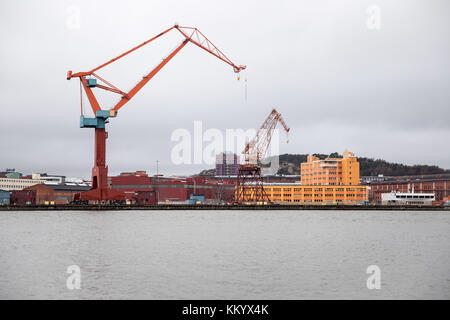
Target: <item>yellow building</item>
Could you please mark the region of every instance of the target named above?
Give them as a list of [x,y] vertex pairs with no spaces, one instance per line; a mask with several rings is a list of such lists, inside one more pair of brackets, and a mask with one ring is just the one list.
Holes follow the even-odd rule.
[[359,163],[355,155],[351,152],[345,151],[342,158],[327,158],[323,160],[311,155],[308,155],[307,162],[301,164],[301,185],[326,186],[334,186],[332,185],[341,186],[341,185],[348,186],[359,185],[360,181],[359,170]]
[[270,200],[275,203],[298,204],[361,204],[366,200],[368,200],[368,190],[366,186],[355,185],[347,186],[336,186],[332,185],[328,186],[306,186],[294,183],[290,184],[286,183],[284,184],[265,184],[264,189]]
[[342,158],[327,158],[321,161],[316,157],[309,155],[306,163],[301,163],[301,183],[264,183],[264,189],[270,201],[274,203],[307,205],[312,204],[318,205],[337,204],[353,205],[365,203],[368,199],[368,187],[359,185],[359,163],[353,152],[345,151]]
[[345,151],[342,158],[328,158],[321,160],[314,156],[309,155],[306,163],[301,163],[301,183],[265,184],[264,188],[270,200],[275,203],[296,204],[361,204],[368,200],[368,190],[366,186],[359,185],[359,163],[353,152]]

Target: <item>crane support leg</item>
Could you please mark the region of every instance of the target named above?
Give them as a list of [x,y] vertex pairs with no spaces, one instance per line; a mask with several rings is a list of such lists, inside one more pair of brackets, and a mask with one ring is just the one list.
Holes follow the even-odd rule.
[[[116,201],[125,200],[125,195],[122,193],[108,188],[108,169],[106,165],[106,142],[107,134],[104,126],[105,122],[105,118],[103,118],[97,113],[95,132],[95,151],[94,166],[92,170],[92,185],[91,190],[81,193],[75,195],[75,200],[88,201],[92,200],[103,201]],[[94,119],[84,118],[85,123],[84,127],[90,127],[86,124]]]

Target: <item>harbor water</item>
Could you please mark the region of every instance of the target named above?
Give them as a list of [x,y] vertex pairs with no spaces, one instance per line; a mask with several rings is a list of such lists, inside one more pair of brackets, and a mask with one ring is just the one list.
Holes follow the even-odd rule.
[[[450,212],[440,211],[269,211],[152,211],[28,211],[0,212],[0,299],[450,299]],[[376,266],[381,287],[369,289],[367,281],[372,274],[367,273],[368,266]],[[79,267],[80,289],[70,287],[68,279],[74,266]]]

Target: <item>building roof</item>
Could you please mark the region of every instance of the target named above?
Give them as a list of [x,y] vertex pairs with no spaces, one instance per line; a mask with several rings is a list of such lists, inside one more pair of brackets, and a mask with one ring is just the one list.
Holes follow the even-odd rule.
[[[299,182],[295,183],[289,182],[267,182],[262,185],[267,186],[304,186]],[[252,184],[254,184],[253,182]]]
[[92,189],[88,186],[70,185],[59,184],[55,185],[51,184],[37,184],[31,186],[24,189],[22,190],[32,190],[36,188],[49,188],[54,190],[58,190],[77,191],[86,191],[90,189]]
[[58,184],[60,185],[45,185],[55,190],[59,190],[78,191],[86,191],[91,189],[91,187],[89,186],[70,185],[64,185]]
[[389,180],[385,180],[379,181],[381,180],[368,181],[364,181],[363,184],[372,185],[388,185],[405,184],[412,183],[431,182],[450,181],[450,178],[442,177],[440,178],[435,178],[415,179],[409,179]]

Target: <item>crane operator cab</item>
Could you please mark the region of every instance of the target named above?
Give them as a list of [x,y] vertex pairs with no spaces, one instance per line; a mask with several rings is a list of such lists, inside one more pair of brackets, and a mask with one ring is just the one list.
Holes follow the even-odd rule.
[[97,79],[93,78],[88,78],[90,79],[86,79],[87,83],[87,87],[96,87],[97,85]]

